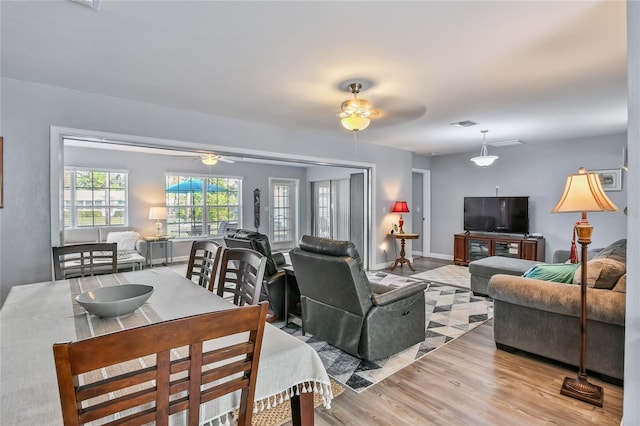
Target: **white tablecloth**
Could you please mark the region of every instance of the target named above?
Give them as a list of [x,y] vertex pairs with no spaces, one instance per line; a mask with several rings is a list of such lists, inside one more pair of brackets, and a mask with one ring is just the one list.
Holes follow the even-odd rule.
[[[153,285],[154,292],[143,307],[136,311],[152,322],[171,319],[229,308],[231,303],[194,284],[167,268],[158,268],[146,270],[72,280],[47,282],[17,286],[12,288],[0,312],[0,358],[1,380],[0,425],[36,424],[57,425],[62,424],[61,413],[52,349],[54,342],[73,341],[87,337],[81,323],[89,324],[93,334],[101,334],[102,326],[125,328],[135,326],[133,316],[104,320],[88,315],[73,300],[72,289],[128,283]],[[326,407],[332,398],[329,378],[316,352],[309,346],[267,323],[265,331],[256,387],[255,407],[259,410],[279,404],[301,383],[304,388],[323,394]],[[204,406],[201,410],[202,422],[213,419],[236,408],[238,404],[234,398]]]

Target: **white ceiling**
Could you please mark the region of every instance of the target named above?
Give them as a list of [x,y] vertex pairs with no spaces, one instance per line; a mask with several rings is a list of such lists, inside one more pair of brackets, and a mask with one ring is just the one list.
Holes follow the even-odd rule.
[[[343,86],[355,80],[370,86],[360,94],[386,113],[358,135],[360,141],[392,146],[424,154],[480,150],[481,129],[488,129],[487,142],[518,139],[528,144],[625,132],[627,120],[626,47],[625,1],[377,1],[322,2],[121,1],[103,0],[97,11],[70,1],[2,1],[1,6],[2,76],[48,84],[290,128],[299,127],[346,133],[336,116],[341,102],[350,96]],[[468,128],[457,128],[448,123],[469,119],[481,124]]]

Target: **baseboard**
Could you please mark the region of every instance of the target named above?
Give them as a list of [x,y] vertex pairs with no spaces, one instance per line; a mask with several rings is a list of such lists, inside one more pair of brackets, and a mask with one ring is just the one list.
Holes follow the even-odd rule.
[[453,261],[453,256],[451,255],[440,254],[434,253],[429,253],[426,257],[443,260],[446,260]]

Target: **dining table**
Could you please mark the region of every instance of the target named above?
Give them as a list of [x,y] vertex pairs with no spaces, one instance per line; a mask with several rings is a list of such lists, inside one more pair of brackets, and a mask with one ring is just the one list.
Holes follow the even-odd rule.
[[[0,368],[1,372],[0,405],[0,425],[63,425],[52,346],[56,342],[75,341],[139,326],[214,311],[238,308],[229,301],[209,291],[166,267],[129,272],[20,285],[12,287],[0,311]],[[265,329],[258,370],[253,412],[271,409],[287,400],[291,401],[292,422],[296,425],[312,425],[314,421],[314,393],[322,395],[324,407],[329,407],[333,396],[329,377],[316,351],[310,346],[267,322]],[[95,288],[123,284],[142,284],[154,286],[153,293],[141,307],[129,315],[112,318],[100,318],[86,312],[74,299],[78,294]],[[239,407],[239,391],[226,398],[221,398],[202,405],[200,409],[200,425],[229,424],[233,411]],[[172,424],[182,424],[178,417]]]

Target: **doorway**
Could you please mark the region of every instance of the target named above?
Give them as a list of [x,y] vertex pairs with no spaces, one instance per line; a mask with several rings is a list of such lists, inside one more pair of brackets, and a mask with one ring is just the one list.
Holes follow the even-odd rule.
[[413,242],[412,253],[412,257],[429,257],[431,253],[431,234],[430,230],[431,226],[431,202],[430,179],[430,171],[423,169],[412,169],[412,195],[413,205],[411,211],[412,228],[415,232],[420,234],[420,238]]

